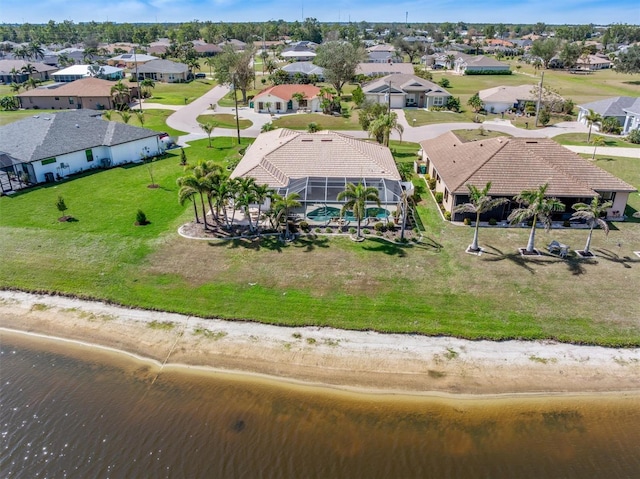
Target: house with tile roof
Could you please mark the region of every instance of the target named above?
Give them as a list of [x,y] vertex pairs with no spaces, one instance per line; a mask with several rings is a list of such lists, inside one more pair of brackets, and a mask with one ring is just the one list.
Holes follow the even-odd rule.
[[362,88],[367,100],[383,104],[388,104],[392,108],[396,108],[415,107],[428,109],[435,106],[440,107],[446,106],[447,100],[452,95],[443,88],[436,84],[412,74],[391,74],[365,84]]
[[317,56],[315,51],[317,44],[310,42],[298,42],[295,44],[293,44],[286,48],[281,52],[280,56],[287,60],[296,61],[311,61]]
[[[79,109],[83,108],[97,110],[110,109],[114,108],[113,98],[110,91],[115,82],[96,78],[85,78],[71,82],[51,84],[28,90],[16,95],[20,103],[20,107],[26,109]],[[134,97],[137,91],[133,86],[130,90],[130,96]]]
[[146,78],[165,83],[173,83],[186,82],[189,78],[189,68],[186,64],[162,59],[155,60],[152,60],[138,67],[137,72],[139,79],[148,79]]
[[311,220],[318,219],[318,210],[326,211],[330,210],[338,216],[343,203],[337,200],[338,193],[345,190],[347,183],[360,183],[377,188],[380,200],[386,216],[393,212],[405,188],[412,188],[402,182],[390,149],[374,142],[357,139],[342,133],[331,131],[311,133],[286,129],[278,129],[269,132],[261,133],[253,144],[249,146],[244,156],[232,173],[231,178],[253,177],[258,184],[266,184],[283,197],[291,193],[299,193],[301,206],[294,213],[302,215]]
[[324,68],[316,65],[309,61],[301,61],[287,64],[280,69],[288,73],[290,79],[292,79],[298,74],[308,77],[311,75],[316,75],[320,81],[324,81]]
[[162,153],[163,149],[158,132],[100,118],[100,113],[92,110],[76,110],[52,113],[41,113],[0,127],[0,152],[10,156],[14,160],[13,171],[16,175],[26,173],[33,184],[53,181],[58,178],[88,170],[139,162],[144,158],[151,157]]
[[511,109],[522,110],[527,102],[533,101],[537,101],[537,95],[535,94],[534,85],[528,84],[529,85],[509,86],[499,86],[479,91],[479,96],[483,103],[485,111],[493,113],[501,113]]
[[580,70],[594,71],[599,70],[606,69],[610,69],[614,63],[606,57],[601,55],[593,55],[589,54],[591,55],[582,56],[576,60],[576,68]]
[[524,190],[534,190],[544,184],[549,183],[548,195],[560,199],[566,206],[565,212],[556,214],[554,220],[566,220],[571,214],[573,204],[580,202],[589,203],[593,197],[600,195],[602,199],[612,201],[613,205],[607,212],[607,218],[614,219],[622,217],[630,194],[637,189],[548,138],[510,138],[502,137],[466,142],[461,141],[454,133],[448,132],[436,138],[420,142],[427,173],[436,180],[436,191],[443,193],[443,205],[452,215],[453,221],[462,221],[465,215],[453,212],[456,206],[469,202],[468,183],[482,189],[488,181],[492,182],[490,196],[509,198],[509,202],[489,212],[481,218],[485,221],[492,217],[499,221],[507,219],[512,210],[520,206],[512,199]]
[[108,65],[126,68],[135,68],[136,64],[140,66],[150,61],[159,59],[157,57],[147,54],[137,53],[126,53],[115,56],[107,60]]
[[[640,127],[640,121],[637,119],[640,114],[640,97],[619,96],[617,97],[612,97],[588,103],[582,105],[578,105],[578,121],[587,125],[587,117],[590,109],[599,114],[604,118],[612,117],[617,119],[621,127],[623,127],[623,133],[626,134],[632,129]],[[598,124],[593,126],[598,129]]]
[[361,75],[369,77],[376,77],[394,74],[414,75],[414,69],[413,64],[409,63],[359,63],[356,68],[355,72],[356,76]]
[[[253,108],[256,113],[283,113],[301,111],[314,112],[318,112],[322,111],[320,92],[320,88],[316,86],[308,84],[283,84],[267,88],[254,97],[253,102]],[[302,93],[305,98],[299,101],[293,96],[297,93]]]

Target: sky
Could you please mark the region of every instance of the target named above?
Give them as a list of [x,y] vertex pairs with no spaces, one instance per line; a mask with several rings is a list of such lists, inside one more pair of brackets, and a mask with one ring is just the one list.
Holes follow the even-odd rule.
[[58,22],[69,20],[76,22],[96,21],[131,22],[180,22],[194,20],[220,22],[257,22],[282,19],[288,21],[316,18],[320,22],[400,22],[418,23],[435,22],[504,23],[589,24],[603,25],[614,23],[640,24],[640,1],[636,0],[430,0],[400,0],[396,2],[384,0],[200,0],[0,0],[0,23],[45,23],[51,20]]

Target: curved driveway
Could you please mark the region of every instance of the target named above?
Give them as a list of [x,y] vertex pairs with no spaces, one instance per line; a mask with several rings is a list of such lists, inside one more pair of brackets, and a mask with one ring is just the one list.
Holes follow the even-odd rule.
[[[486,130],[499,131],[517,137],[540,138],[548,138],[567,133],[588,133],[588,127],[582,123],[574,122],[562,122],[549,127],[537,129],[523,129],[512,126],[509,121],[497,119],[481,123],[464,123],[458,122],[434,124],[415,127],[409,125],[404,114],[404,110],[396,110],[399,114],[399,123],[405,128],[401,139],[412,142],[418,142],[436,137],[451,130],[485,128]],[[235,108],[217,106],[217,102],[230,91],[227,86],[217,85],[199,98],[187,105],[177,107],[175,112],[167,118],[167,124],[174,129],[188,133],[178,139],[180,144],[193,140],[206,138],[206,134],[201,130],[196,118],[201,115],[220,113],[235,114]],[[257,113],[248,107],[240,107],[239,112],[240,119],[246,119],[252,121],[252,126],[241,131],[241,136],[254,138],[258,136],[263,125],[271,121],[270,115]],[[640,159],[640,148],[599,147],[596,152],[607,155],[636,158]],[[229,136],[235,134],[234,130],[219,128],[215,128],[211,136]],[[593,147],[577,146],[566,146],[572,151],[589,154],[593,152]],[[367,138],[367,132],[358,130],[342,132],[358,138]],[[145,108],[155,108],[156,104],[145,104]],[[391,138],[400,139],[398,134],[394,132]],[[215,111],[211,109],[210,105],[216,105]],[[167,108],[161,104],[156,107]]]

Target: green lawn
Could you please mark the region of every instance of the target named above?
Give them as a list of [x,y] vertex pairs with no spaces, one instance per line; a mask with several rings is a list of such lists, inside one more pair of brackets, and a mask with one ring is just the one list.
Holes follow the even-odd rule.
[[318,126],[320,130],[359,130],[361,129],[354,114],[349,118],[345,118],[341,116],[337,117],[320,113],[301,113],[299,114],[282,116],[278,119],[273,121],[274,125],[280,128],[288,128],[296,130],[306,130],[309,123],[315,122]]
[[[559,135],[553,138],[554,140],[563,145],[593,146],[593,144],[587,141],[588,134],[578,133],[573,133],[571,134],[567,134]],[[640,145],[631,143],[622,138],[618,138],[606,136],[603,135],[607,147],[640,148]],[[591,136],[593,137],[598,136],[598,132],[593,132]]]
[[[203,124],[210,123],[215,124],[215,128],[236,129],[236,119],[235,115],[229,114],[209,114],[205,115],[201,115],[197,117],[197,122]],[[239,126],[241,130],[251,127],[253,123],[249,120],[243,119],[239,119]]]
[[[143,111],[144,113],[144,125],[141,125],[136,115],[130,110],[131,117],[128,123],[129,125],[138,126],[142,126],[156,131],[168,133],[170,136],[177,137],[187,133],[171,128],[166,123],[166,118],[175,112],[173,110],[153,109],[148,109]],[[111,121],[123,122],[122,118],[115,110],[111,114]]]
[[169,105],[182,105],[187,104],[200,97],[217,85],[213,80],[197,80],[187,83],[166,83],[156,82],[155,87],[151,91],[152,96],[145,101],[153,103],[159,103]]
[[19,110],[15,111],[0,111],[0,127],[8,124],[34,115],[38,115],[46,113],[52,113],[61,110]]
[[[517,338],[532,339],[550,338],[566,341],[612,345],[640,345],[640,303],[636,300],[640,261],[631,251],[637,249],[640,223],[615,223],[607,240],[599,229],[594,234],[592,247],[598,257],[590,260],[562,260],[549,255],[522,259],[515,250],[527,242],[528,228],[482,228],[479,240],[487,251],[480,257],[463,253],[473,234],[472,228],[443,223],[423,183],[417,179],[420,217],[426,229],[422,243],[401,247],[374,238],[357,244],[347,239],[307,238],[285,245],[271,239],[226,243],[188,240],[177,236],[176,227],[192,218],[192,207],[178,205],[175,179],[183,174],[177,150],[168,157],[154,163],[154,180],[161,188],[149,190],[150,174],[144,165],[102,171],[0,199],[0,287],[59,292],[113,301],[125,305],[174,311],[202,316],[257,320],[277,324],[331,326],[344,328],[497,339]],[[189,163],[209,158],[221,162],[238,151],[234,138],[215,138],[213,148],[207,148],[206,138],[185,149]],[[599,159],[596,164],[640,187],[640,166],[633,160],[622,158]],[[575,248],[583,246],[587,231],[570,229],[538,234],[539,249],[554,238]],[[59,223],[54,201],[62,194],[76,222]],[[391,146],[402,161],[410,161],[418,145],[394,142]],[[152,224],[141,228],[133,225],[138,207],[147,214]],[[640,208],[640,197],[634,194],[627,214]]]

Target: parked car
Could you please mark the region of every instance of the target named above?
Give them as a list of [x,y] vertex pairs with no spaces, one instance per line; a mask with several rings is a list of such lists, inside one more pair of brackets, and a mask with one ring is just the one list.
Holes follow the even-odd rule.
[[204,79],[206,78],[206,74],[204,73],[196,73],[195,76],[196,79]]

